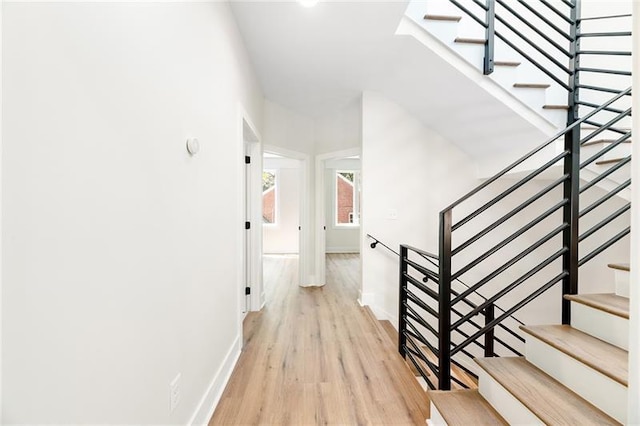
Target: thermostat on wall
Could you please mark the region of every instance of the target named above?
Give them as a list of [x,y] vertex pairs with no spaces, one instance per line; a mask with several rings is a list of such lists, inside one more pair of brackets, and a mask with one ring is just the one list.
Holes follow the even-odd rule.
[[186,146],[189,153],[189,154],[194,155],[198,153],[200,148],[199,142],[197,138],[191,138],[187,140],[187,142]]

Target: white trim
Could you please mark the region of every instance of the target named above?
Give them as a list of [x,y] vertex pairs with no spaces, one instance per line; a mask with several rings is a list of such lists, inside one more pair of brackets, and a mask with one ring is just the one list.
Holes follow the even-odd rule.
[[317,155],[315,156],[315,211],[315,268],[318,285],[324,285],[326,280],[325,267],[326,243],[325,228],[326,224],[325,205],[325,170],[324,163],[328,160],[340,158],[346,158],[361,155],[361,147],[338,151]]
[[359,254],[360,252],[360,247],[358,246],[353,246],[349,247],[326,247],[326,253],[329,254],[351,254],[349,253]]
[[2,379],[3,375],[2,370],[3,365],[2,360],[2,282],[2,224],[2,178],[1,180],[2,172],[2,150],[3,146],[2,141],[2,64],[2,33],[3,5],[4,1],[0,1],[0,424],[3,424],[2,395]]
[[263,153],[267,152],[279,155],[284,157],[296,159],[302,162],[300,169],[300,180],[302,183],[300,191],[300,219],[299,223],[301,228],[299,235],[299,285],[304,287],[309,286],[315,286],[314,279],[315,274],[310,270],[310,266],[313,255],[310,245],[311,238],[313,234],[311,226],[310,207],[312,192],[310,187],[311,165],[310,156],[304,153],[291,150],[270,145],[263,145]]
[[222,364],[212,379],[207,389],[201,398],[195,410],[187,425],[207,425],[213,414],[219,402],[223,392],[228,382],[241,354],[241,335],[238,335],[228,352]]
[[238,229],[238,241],[239,261],[237,267],[237,274],[239,298],[238,326],[242,335],[243,306],[246,302],[244,291],[245,284],[244,280],[245,232],[244,223],[246,219],[243,198],[246,188],[246,165],[244,161],[245,155],[250,155],[252,159],[249,176],[253,183],[249,197],[253,200],[249,214],[249,220],[253,225],[250,231],[250,247],[249,260],[250,264],[249,279],[251,286],[251,295],[249,301],[249,310],[259,311],[263,305],[262,272],[262,232],[257,232],[256,224],[262,222],[262,205],[261,174],[262,168],[261,137],[249,115],[242,105],[238,102],[238,142],[237,146],[238,170]]
[[[631,208],[631,231],[630,312],[629,335],[629,384],[628,417],[629,424],[640,424],[640,379],[640,208]],[[633,142],[632,147],[631,177],[632,181],[632,206],[640,206],[640,191],[638,190],[640,182],[640,167],[638,163],[640,156],[640,144]],[[633,70],[640,70],[640,32],[633,31]],[[632,128],[635,135],[640,134],[640,117],[637,112],[640,111],[640,97],[637,93],[632,97],[633,107],[637,113],[632,116]],[[633,28],[640,28],[640,2],[633,1]],[[640,73],[636,72],[633,75],[633,87],[640,88]]]

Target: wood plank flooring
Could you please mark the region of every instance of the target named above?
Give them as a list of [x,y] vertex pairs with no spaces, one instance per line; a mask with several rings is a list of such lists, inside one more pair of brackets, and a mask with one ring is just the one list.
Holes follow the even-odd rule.
[[211,425],[287,425],[344,424],[424,425],[429,413],[428,398],[384,332],[356,302],[359,271],[358,255],[327,255],[327,284],[320,288],[300,288],[297,284],[297,259],[289,257],[280,259],[278,266],[268,265],[274,279],[267,287],[267,305],[261,312],[249,314],[245,320],[245,346],[237,365],[210,422]]

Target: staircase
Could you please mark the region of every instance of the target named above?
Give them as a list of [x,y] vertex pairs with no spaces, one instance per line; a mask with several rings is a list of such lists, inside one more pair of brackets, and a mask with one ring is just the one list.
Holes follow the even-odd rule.
[[[453,203],[440,213],[440,242],[437,254],[406,245],[400,246],[399,326],[398,351],[430,390],[432,425],[507,424],[620,424],[626,422],[628,394],[629,245],[631,110],[630,70],[614,58],[631,56],[629,51],[611,49],[609,40],[626,40],[632,33],[618,23],[629,15],[582,16],[579,0],[507,2],[503,0],[450,0],[446,11],[424,13],[425,27],[466,57],[475,57],[467,52],[479,48],[483,54],[475,59],[479,71],[488,76],[498,69],[534,68],[548,79],[511,80],[509,91],[517,92],[564,90],[568,100],[562,103],[538,97],[540,113],[562,111],[566,127]],[[458,35],[465,19],[481,25],[482,34]],[[535,313],[557,311],[557,322],[540,324]],[[553,31],[539,30],[545,26],[568,38],[568,46],[562,47]],[[566,62],[553,63],[559,50],[568,57]],[[606,276],[608,282],[593,282],[592,276]],[[598,40],[601,47],[587,47],[590,40]],[[526,225],[518,226],[511,219],[518,217]],[[597,28],[587,31],[586,26],[597,21]],[[580,291],[601,287],[606,291]],[[604,260],[613,255],[619,263]],[[472,6],[480,9],[482,14],[473,13]],[[550,63],[562,71],[552,71]]]

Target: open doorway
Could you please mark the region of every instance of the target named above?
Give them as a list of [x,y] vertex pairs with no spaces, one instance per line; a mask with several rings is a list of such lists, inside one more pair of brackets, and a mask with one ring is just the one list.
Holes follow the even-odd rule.
[[326,272],[326,267],[339,262],[344,265],[348,263],[349,269],[353,271],[353,279],[359,284],[361,234],[360,227],[362,216],[360,207],[361,203],[361,179],[360,175],[361,165],[359,149],[321,155],[316,158],[316,212],[319,233],[316,243],[318,270],[324,283]]
[[265,291],[268,293],[274,280],[280,280],[285,279],[297,285],[303,284],[306,252],[305,247],[306,235],[309,231],[306,226],[306,200],[309,196],[306,192],[306,182],[308,159],[303,155],[271,147],[265,147],[263,155],[262,186],[262,201],[263,271]]

